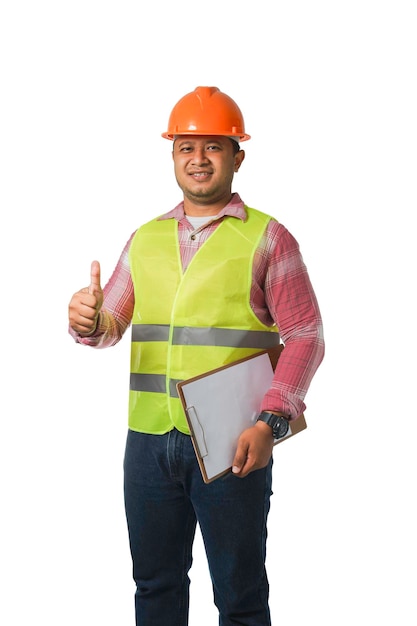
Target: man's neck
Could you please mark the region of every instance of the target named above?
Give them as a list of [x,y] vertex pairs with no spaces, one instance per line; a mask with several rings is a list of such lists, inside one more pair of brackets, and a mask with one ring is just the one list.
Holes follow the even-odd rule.
[[184,197],[184,211],[186,215],[197,217],[203,217],[205,216],[210,217],[217,214],[229,203],[231,199],[233,194],[230,194],[230,196],[227,200],[223,199],[213,203],[209,204],[198,204],[192,201],[188,198]]

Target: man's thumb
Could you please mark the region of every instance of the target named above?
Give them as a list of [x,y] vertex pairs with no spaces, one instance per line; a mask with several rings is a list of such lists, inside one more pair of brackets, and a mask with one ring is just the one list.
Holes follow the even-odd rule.
[[100,265],[98,261],[93,261],[91,265],[91,272],[90,285],[88,289],[89,293],[93,295],[96,291],[101,292],[100,277]]
[[247,448],[239,440],[235,456],[232,463],[232,472],[236,474],[240,472],[245,463],[247,454]]

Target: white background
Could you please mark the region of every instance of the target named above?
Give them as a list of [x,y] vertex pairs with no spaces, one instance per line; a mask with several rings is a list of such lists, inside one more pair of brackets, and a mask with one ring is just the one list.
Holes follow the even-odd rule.
[[[126,434],[129,337],[110,350],[94,351],[74,344],[67,333],[67,304],[73,292],[88,284],[91,259],[100,259],[105,283],[129,235],[140,224],[175,205],[181,198],[173,176],[169,142],[161,138],[174,102],[199,85],[216,85],[239,102],[252,140],[243,145],[247,156],[233,186],[248,204],[275,216],[297,237],[322,309],[328,351],[307,396],[308,430],[276,449],[272,506],[269,523],[268,563],[273,621],[286,626],[395,624],[415,626],[416,539],[415,279],[416,139],[416,21],[411,1],[220,2],[46,1],[5,0],[0,8],[1,346],[1,440],[0,623],[9,626],[40,624],[47,626],[133,625],[133,586],[122,498],[122,461]],[[204,552],[197,536],[192,572],[191,626],[217,624]]]

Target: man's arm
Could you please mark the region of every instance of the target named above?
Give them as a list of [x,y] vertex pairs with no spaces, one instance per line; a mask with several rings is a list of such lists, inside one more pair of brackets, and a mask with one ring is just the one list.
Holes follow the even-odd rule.
[[[265,300],[272,318],[276,323],[285,346],[279,357],[271,388],[265,396],[260,411],[272,412],[290,419],[295,418],[305,410],[304,398],[312,379],[324,355],[324,346],[322,322],[317,300],[297,243],[287,229],[276,222],[271,222],[269,237],[273,239],[264,286]],[[274,442],[271,426],[262,422],[257,422],[254,426],[245,430],[239,439],[233,465],[233,472],[240,477],[244,477],[252,471],[266,466],[270,460]]]

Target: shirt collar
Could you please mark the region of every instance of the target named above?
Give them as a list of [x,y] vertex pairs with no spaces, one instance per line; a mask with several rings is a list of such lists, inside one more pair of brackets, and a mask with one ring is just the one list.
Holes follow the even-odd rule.
[[[241,219],[242,221],[246,221],[247,217],[247,213],[243,202],[238,193],[234,193],[229,203],[217,214],[216,219],[219,219],[227,215]],[[173,209],[167,213],[159,217],[158,220],[164,220],[173,218],[180,221],[186,217],[184,210],[184,202],[182,201]]]

